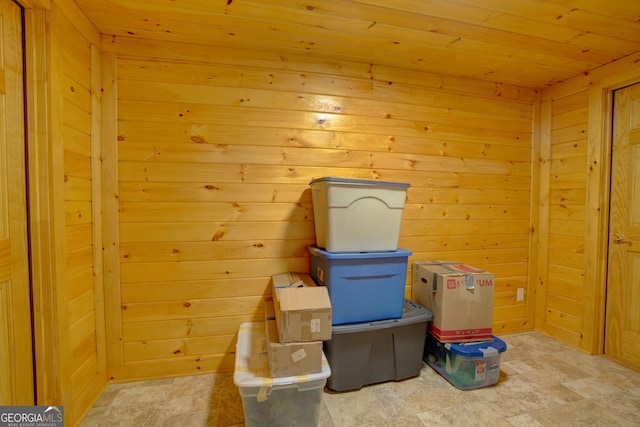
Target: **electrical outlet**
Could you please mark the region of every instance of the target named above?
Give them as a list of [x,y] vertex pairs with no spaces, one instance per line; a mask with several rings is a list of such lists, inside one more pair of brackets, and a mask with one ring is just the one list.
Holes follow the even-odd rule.
[[516,302],[517,301],[524,301],[524,288],[517,288]]

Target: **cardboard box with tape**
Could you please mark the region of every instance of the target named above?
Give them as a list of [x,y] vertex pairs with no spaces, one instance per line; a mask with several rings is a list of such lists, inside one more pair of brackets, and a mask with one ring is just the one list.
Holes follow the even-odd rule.
[[308,274],[288,272],[271,276],[271,284],[279,341],[283,343],[292,342],[323,341],[331,339],[332,325],[332,311],[330,299],[326,287],[316,285]]
[[420,261],[413,263],[412,294],[412,299],[419,304],[433,311],[433,320],[429,329],[432,335],[440,342],[467,342],[492,340],[493,299],[494,295],[494,274],[454,261]]
[[274,378],[312,374],[320,373],[322,370],[322,352],[323,341],[290,342],[284,343],[279,340],[274,310],[273,301],[270,297],[265,298],[265,327],[267,354],[270,375]]

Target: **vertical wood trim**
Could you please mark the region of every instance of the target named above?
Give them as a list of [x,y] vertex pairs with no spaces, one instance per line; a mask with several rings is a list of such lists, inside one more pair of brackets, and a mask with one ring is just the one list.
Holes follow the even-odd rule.
[[609,215],[611,168],[610,161],[611,157],[612,101],[612,91],[640,81],[640,72],[636,66],[628,69],[603,77],[598,83],[591,86],[589,92],[589,116],[588,159],[589,169],[587,185],[587,214],[585,232],[585,283],[584,300],[592,305],[584,307],[584,321],[582,333],[585,338],[582,349],[594,354],[604,354],[605,313],[606,303],[608,246],[609,242]]
[[36,386],[39,405],[59,404],[61,400],[60,391],[59,353],[56,345],[57,337],[57,326],[54,269],[60,256],[54,245],[53,210],[53,203],[50,191],[50,185],[53,179],[51,153],[52,139],[49,127],[50,97],[48,90],[50,82],[50,49],[48,37],[48,12],[41,9],[26,9],[25,14],[26,85],[28,129],[27,133],[29,154],[28,159],[30,200],[32,269],[35,343]]
[[102,174],[103,234],[103,246],[106,332],[107,362],[108,367],[121,367],[123,363],[121,304],[119,250],[118,203],[117,130],[117,55],[113,53],[101,53],[101,118]]
[[530,228],[528,278],[526,300],[526,307],[527,319],[530,327],[535,327],[538,274],[537,267],[539,264],[538,259],[540,255],[539,250],[540,229],[541,225],[540,217],[541,179],[541,145],[542,136],[541,133],[542,121],[541,114],[542,104],[539,99],[532,104],[532,122],[531,175]]
[[62,32],[63,17],[58,7],[53,7],[50,12],[50,78],[49,82],[50,92],[50,133],[51,137],[50,150],[50,186],[52,217],[52,239],[54,253],[58,255],[54,258],[53,269],[54,315],[57,319],[57,344],[56,352],[59,356],[59,380],[61,404],[72,409],[72,387],[71,376],[72,368],[69,363],[69,356],[70,352],[69,341],[68,305],[65,272],[66,268],[65,261],[66,246],[65,241],[66,226],[65,217],[64,188],[64,129],[63,120],[64,116],[63,59],[62,55],[63,49],[61,43],[64,38]]
[[538,171],[539,177],[538,220],[539,228],[537,234],[537,270],[535,284],[536,291],[535,308],[535,328],[543,330],[546,316],[547,296],[549,232],[549,212],[550,178],[551,137],[552,103],[550,99],[545,99],[540,103],[539,112],[540,121],[539,132],[539,138],[536,138],[536,142],[539,146],[538,150],[538,157],[533,159],[539,166]]
[[[11,343],[11,317],[10,312],[11,302],[9,298],[9,282],[8,282],[10,271],[0,270],[0,350],[0,366],[7,367],[11,366],[11,352],[4,349],[10,349]],[[4,405],[14,402],[14,393],[10,378],[14,376],[14,372],[10,369],[5,369],[5,375],[0,382],[0,401]]]
[[98,47],[92,44],[91,49],[91,162],[92,169],[91,180],[92,219],[93,235],[93,260],[95,305],[96,321],[97,369],[99,374],[106,372],[106,346],[105,323],[104,290],[103,257],[102,250],[103,246],[102,231],[103,224],[102,219],[102,175],[101,118],[101,84],[100,53]]
[[[603,353],[607,275],[610,169],[612,91],[640,81],[640,70],[637,66],[640,57],[638,53],[597,69],[588,74],[551,87],[543,91],[543,97],[548,100],[589,88],[587,149],[588,163],[587,190],[585,234],[585,273],[583,285],[583,299],[584,303],[580,347],[587,352],[598,354]],[[545,315],[540,305],[536,310],[536,325],[544,320],[539,314]],[[539,259],[541,269],[546,268],[547,261]],[[537,297],[536,304],[541,305],[541,300]],[[594,166],[594,161],[599,163]]]
[[27,229],[26,179],[25,174],[25,129],[23,85],[22,25],[21,8],[17,4],[4,0],[0,6],[2,17],[2,38],[3,44],[1,66],[3,70],[2,81],[2,130],[0,156],[2,180],[0,191],[2,198],[0,236],[0,259],[1,269],[7,271],[0,280],[0,287],[4,288],[2,319],[6,333],[0,345],[0,351],[7,351],[11,359],[8,370],[4,365],[1,384],[8,386],[5,403],[16,405],[31,405],[34,400],[32,349],[30,341],[24,339],[31,336],[31,321]]
[[608,185],[610,168],[608,164],[610,149],[610,138],[604,130],[611,128],[605,123],[610,122],[611,106],[611,91],[604,90],[598,82],[589,88],[587,155],[587,192],[585,222],[585,252],[584,256],[585,264],[584,269],[585,279],[583,285],[583,321],[581,333],[581,347],[591,353],[602,353],[604,334],[603,330],[606,287],[599,284],[606,283],[607,262],[609,194]]

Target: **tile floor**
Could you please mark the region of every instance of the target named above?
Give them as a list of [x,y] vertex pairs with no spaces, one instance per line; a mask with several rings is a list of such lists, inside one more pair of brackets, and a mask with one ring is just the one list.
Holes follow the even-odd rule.
[[[424,365],[418,377],[398,382],[389,382],[365,387],[358,391],[337,393],[325,389],[320,410],[320,426],[324,427],[477,426],[640,426],[640,373],[625,368],[603,357],[587,355],[539,333],[529,332],[500,336],[509,346],[502,356],[500,382],[494,386],[466,391],[457,390],[428,366]],[[200,427],[244,426],[242,403],[231,372],[109,385],[82,422],[81,427],[101,427],[112,426],[129,427],[161,426]]]

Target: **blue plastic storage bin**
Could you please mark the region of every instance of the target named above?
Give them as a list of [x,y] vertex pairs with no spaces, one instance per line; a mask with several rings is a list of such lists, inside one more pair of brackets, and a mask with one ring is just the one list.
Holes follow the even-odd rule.
[[332,307],[332,325],[367,322],[402,317],[408,260],[412,252],[402,249],[390,252],[370,253],[331,253],[314,246],[308,247],[311,257],[311,276],[317,284],[327,286]]
[[457,388],[466,390],[489,386],[497,383],[499,378],[501,353],[507,350],[506,343],[494,335],[490,341],[463,343],[443,343],[436,340],[431,334],[427,334],[423,356],[423,360]]

